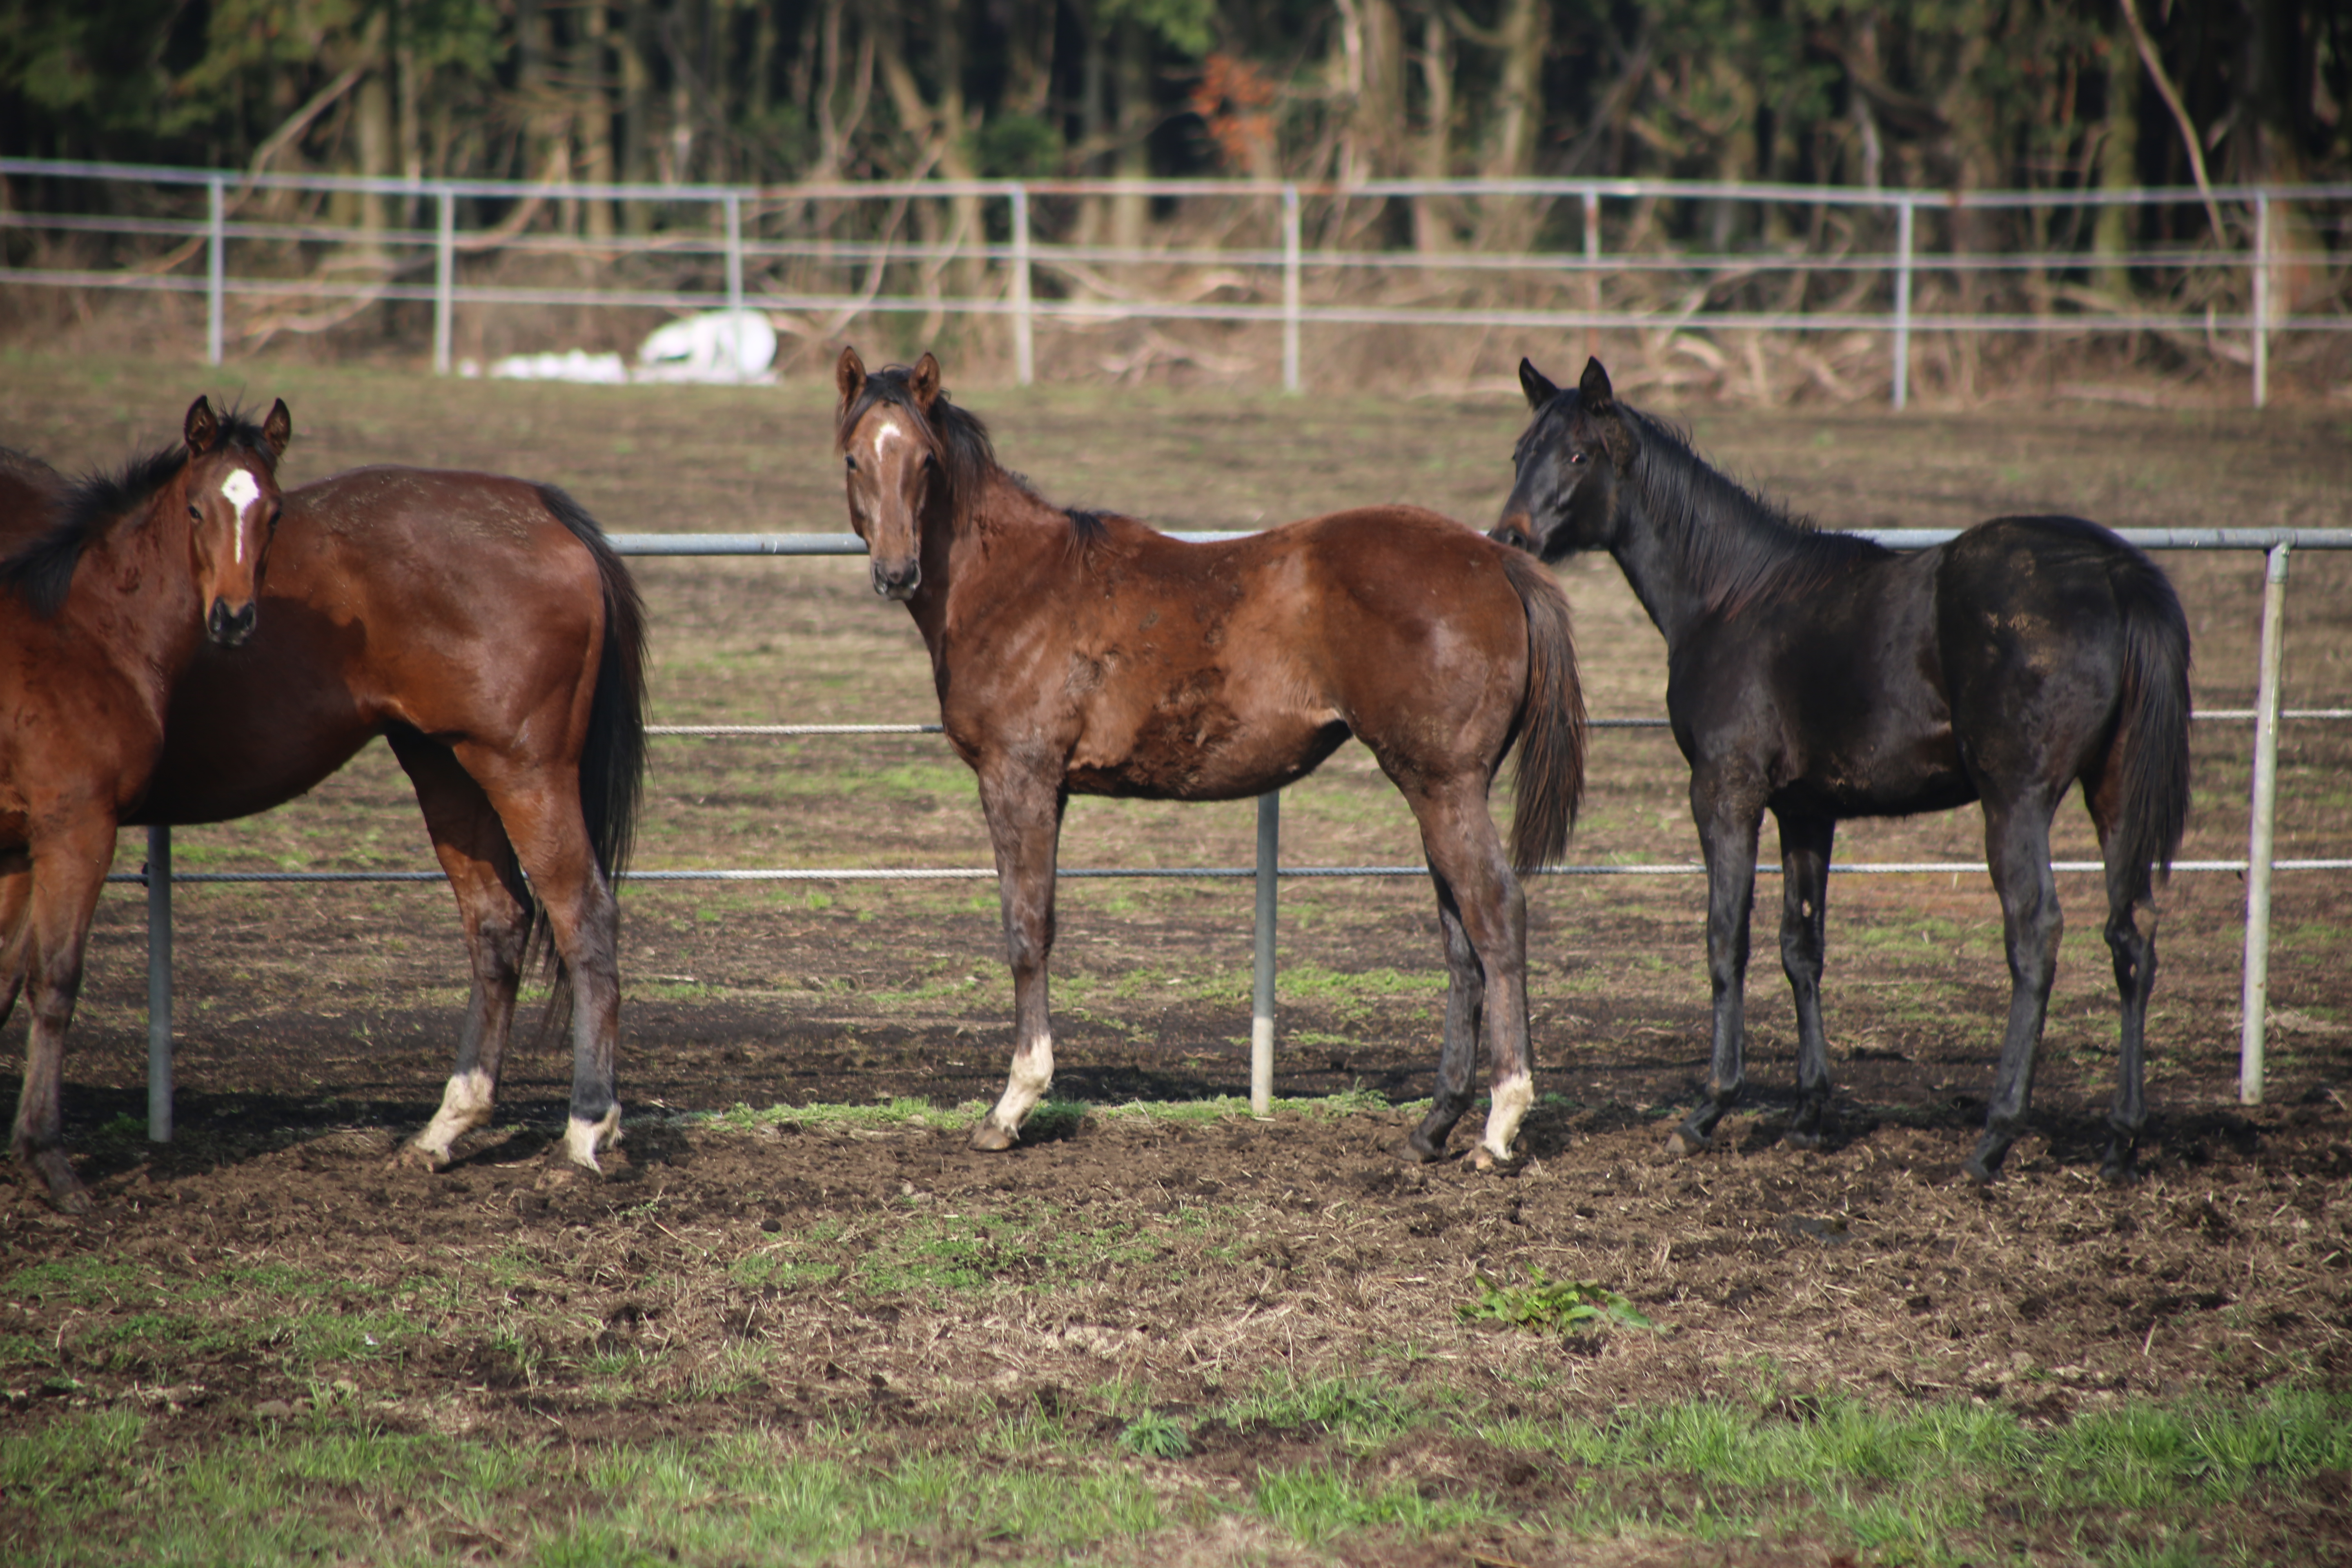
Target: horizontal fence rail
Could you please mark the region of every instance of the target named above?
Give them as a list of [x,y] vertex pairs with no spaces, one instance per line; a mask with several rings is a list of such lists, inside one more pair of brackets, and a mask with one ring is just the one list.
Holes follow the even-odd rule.
[[[2125,539],[2148,550],[2263,549],[2267,559],[2255,708],[2198,712],[2200,721],[2253,721],[2255,751],[2248,858],[2175,861],[2175,872],[2239,872],[2249,881],[2240,1096],[2248,1104],[2261,1100],[2272,871],[2352,871],[2352,857],[2276,860],[2271,853],[2275,820],[2276,730],[2281,720],[2352,720],[2350,708],[2280,709],[2285,567],[2293,549],[2352,550],[2352,529],[2120,530]],[[150,1138],[168,1142],[172,1129],[171,889],[183,884],[341,883],[425,883],[446,880],[441,870],[175,872],[169,827],[149,828],[149,857],[142,871],[110,875],[108,881],[145,886],[149,910]],[[1251,868],[1064,868],[1055,874],[1066,879],[1252,879],[1256,887],[1251,1079],[1254,1110],[1267,1113],[1273,1075],[1276,886],[1280,879],[1423,877],[1426,866],[1283,867],[1278,864],[1278,792],[1258,797],[1257,863]],[[638,556],[847,556],[866,552],[855,534],[631,534],[607,535],[617,553]],[[626,883],[992,880],[993,868],[719,868],[625,872]],[[670,738],[774,738],[942,733],[937,723],[648,725],[648,735]],[[1542,874],[1573,877],[1704,875],[1700,862],[1548,867]],[[1983,874],[1981,861],[1832,863],[1836,874]],[[1958,530],[1856,531],[1892,548],[1926,548],[1957,536]],[[1591,721],[1595,729],[1664,729],[1664,719],[1633,717]],[[2098,861],[2053,861],[2055,873],[2104,872]],[[1246,537],[1242,532],[1184,532],[1173,537],[1195,542]],[[1758,872],[1776,875],[1780,868],[1759,859]]]
[[[47,191],[134,187],[180,214],[0,210],[0,231],[132,249],[126,263],[95,268],[63,261],[5,269],[7,286],[202,295],[210,362],[223,360],[232,299],[261,312],[248,337],[311,305],[329,325],[376,305],[429,305],[435,369],[452,371],[457,313],[559,305],[675,313],[749,308],[797,319],[802,331],[832,337],[863,316],[976,317],[1005,324],[1017,381],[1034,380],[1038,328],[1187,321],[1279,328],[1284,387],[1300,390],[1305,329],[1364,326],[1885,334],[1890,401],[1906,405],[1916,334],[2085,335],[2157,333],[2248,369],[2253,405],[2267,403],[2272,342],[2286,335],[2352,331],[2339,287],[2313,285],[2352,244],[2352,184],[2021,192],[1926,190],[1625,179],[1391,180],[1352,184],[1216,180],[939,181],[735,186],[362,178],[6,158],[0,173]],[[1553,248],[1409,247],[1378,241],[1381,206],[1424,203],[1576,215]],[[1172,223],[1156,246],[1093,244],[1065,214],[1108,204],[1223,204],[1217,244],[1190,242]],[[1656,214],[1726,207],[1751,214],[1759,240],[1747,249],[1675,242]],[[2179,237],[2098,250],[2084,216],[2114,206],[2175,219]],[[594,205],[643,216],[643,232],[582,237],[529,230],[537,215]],[[584,260],[600,279],[593,286],[499,279],[494,264],[516,257]],[[345,224],[239,216],[247,204],[287,207],[320,195],[344,200],[358,215]],[[918,201],[950,209],[937,238],[902,237],[904,214]],[[1971,247],[1968,226],[2000,219],[2016,232],[1998,248]],[[1405,300],[1350,298],[1349,279],[1405,289]],[[2053,245],[2046,232],[2055,216],[2072,218],[2074,244]],[[1978,296],[1985,279],[2012,280],[2008,294]],[[1529,302],[1496,301],[1507,284]]]

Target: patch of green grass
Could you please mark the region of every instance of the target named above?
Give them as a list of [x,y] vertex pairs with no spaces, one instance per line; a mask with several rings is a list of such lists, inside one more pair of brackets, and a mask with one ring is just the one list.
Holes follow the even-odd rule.
[[1614,1326],[1648,1329],[1654,1325],[1622,1294],[1594,1281],[1566,1279],[1553,1282],[1539,1267],[1529,1267],[1529,1280],[1524,1284],[1501,1284],[1481,1270],[1474,1275],[1476,1296],[1456,1305],[1456,1313],[1464,1321],[1509,1327],[1539,1333],[1567,1334]]
[[1476,1490],[1431,1499],[1416,1488],[1401,1483],[1374,1489],[1333,1469],[1310,1468],[1278,1471],[1259,1470],[1252,1497],[1252,1507],[1310,1546],[1321,1546],[1343,1535],[1370,1530],[1402,1529],[1416,1534],[1433,1534],[1494,1523],[1504,1517],[1499,1508]]

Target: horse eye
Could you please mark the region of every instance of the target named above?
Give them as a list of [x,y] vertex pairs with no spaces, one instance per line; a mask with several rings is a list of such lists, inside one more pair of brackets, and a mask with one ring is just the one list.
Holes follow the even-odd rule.
[[845,462],[847,469],[853,471],[858,468],[856,457],[854,453],[845,455]]
[[202,516],[201,508],[193,500],[188,507],[188,511],[191,518],[201,521]]
[[1569,461],[1573,466],[1580,466],[1588,462],[1587,454],[1580,451],[1571,451],[1569,456]]

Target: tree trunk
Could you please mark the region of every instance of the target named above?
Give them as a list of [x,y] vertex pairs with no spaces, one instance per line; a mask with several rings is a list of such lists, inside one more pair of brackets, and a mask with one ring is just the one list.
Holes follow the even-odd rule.
[[[2143,68],[2129,32],[2119,20],[2104,43],[2105,99],[2098,161],[2098,185],[2104,193],[2131,190],[2138,185],[2139,87]],[[2137,227],[2135,207],[2119,204],[2101,206],[2094,225],[2092,248],[2097,262],[2094,275],[2095,286],[2122,307],[2134,294],[2131,271],[2125,259]]]
[[[1444,179],[1450,172],[1453,119],[1451,30],[1442,11],[1433,10],[1424,19],[1421,65],[1425,93],[1423,128],[1414,148],[1414,174],[1424,181]],[[1423,255],[1442,254],[1454,247],[1454,217],[1451,204],[1434,196],[1422,196],[1413,203],[1415,248]]]
[[[1549,43],[1549,8],[1544,0],[1506,0],[1500,22],[1501,57],[1482,174],[1492,179],[1523,178],[1534,172],[1535,151],[1542,120],[1541,83],[1543,64]],[[1486,204],[1479,238],[1480,249],[1514,251],[1524,249],[1532,239],[1537,208],[1525,198],[1489,198]]]
[[[613,110],[606,86],[610,79],[607,64],[608,18],[604,0],[593,0],[575,16],[572,64],[573,89],[577,101],[574,121],[579,147],[578,167],[583,183],[614,184],[616,171],[612,131]],[[591,239],[610,240],[615,233],[612,201],[600,197],[584,201],[584,228]]]

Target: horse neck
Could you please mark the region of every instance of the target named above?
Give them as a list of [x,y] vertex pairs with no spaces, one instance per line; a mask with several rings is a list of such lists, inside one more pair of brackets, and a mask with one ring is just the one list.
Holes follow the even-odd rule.
[[908,603],[939,671],[951,645],[983,625],[1003,626],[1033,606],[1044,609],[1054,602],[1047,584],[1070,549],[1070,519],[1000,469],[987,473],[961,526],[956,524],[949,498],[938,498],[925,520],[921,587]]
[[[1640,602],[1673,648],[1698,624],[1717,612],[1727,596],[1738,596],[1790,549],[1779,536],[1788,528],[1692,454],[1655,455],[1654,444],[1645,440],[1630,471],[1622,481],[1611,550]],[[1733,582],[1735,571],[1747,581]]]
[[204,636],[202,595],[195,583],[190,528],[186,515],[186,468],[153,493],[135,515],[123,517],[91,543],[78,567],[68,613],[105,624],[116,663],[138,675],[152,674],[158,700],[196,654]]

